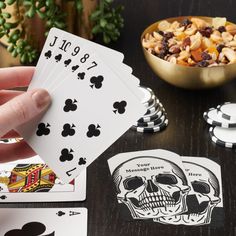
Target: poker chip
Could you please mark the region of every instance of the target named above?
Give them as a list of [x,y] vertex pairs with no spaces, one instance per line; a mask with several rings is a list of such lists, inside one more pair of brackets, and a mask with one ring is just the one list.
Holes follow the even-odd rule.
[[236,127],[236,122],[233,122],[225,119],[218,113],[218,109],[212,108],[211,107],[208,111],[204,112],[203,117],[208,124],[215,126],[217,126],[225,128],[231,128]]
[[141,117],[137,122],[141,122],[141,123],[145,122],[149,122],[159,118],[162,116],[165,111],[165,109],[163,108],[159,110],[158,110],[151,114]]
[[147,110],[147,111],[144,115],[144,116],[147,115],[151,114],[156,111],[159,111],[162,107],[163,109],[163,106],[158,99],[154,100],[156,101],[154,105],[150,106]]
[[228,102],[221,105],[217,106],[217,110],[220,116],[225,119],[236,123],[236,103],[232,103]]
[[210,135],[211,138],[213,142],[223,147],[230,148],[236,148],[236,128],[228,128],[214,127],[210,127],[209,131]]
[[161,124],[153,126],[154,127],[146,127],[132,126],[131,129],[136,130],[134,131],[145,133],[154,133],[159,132],[163,130],[167,127],[169,121],[167,120],[169,119],[165,119]]
[[156,97],[151,89],[140,86],[141,87],[139,87],[142,92],[143,92],[144,96],[142,101],[141,102],[144,106],[148,108],[148,107],[153,105],[155,101],[155,99]]
[[164,114],[162,114],[162,116],[158,118],[153,120],[154,121],[146,122],[138,122],[137,121],[136,126],[141,127],[153,127],[157,125],[159,125],[166,119],[166,115]]

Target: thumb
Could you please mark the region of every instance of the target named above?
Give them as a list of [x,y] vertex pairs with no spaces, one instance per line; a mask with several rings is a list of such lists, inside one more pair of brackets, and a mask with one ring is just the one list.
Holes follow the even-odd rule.
[[47,109],[50,104],[51,98],[50,100],[50,96],[46,90],[40,89],[36,89],[27,92],[14,98],[0,107],[0,137],[1,137],[8,132],[13,129],[29,121],[33,118],[40,114],[42,112]]

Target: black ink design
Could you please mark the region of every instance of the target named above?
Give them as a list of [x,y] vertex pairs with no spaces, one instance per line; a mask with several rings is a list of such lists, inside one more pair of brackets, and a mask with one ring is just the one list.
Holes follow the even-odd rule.
[[62,134],[63,137],[72,136],[75,134],[75,129],[73,128],[77,127],[73,124],[71,125],[67,123],[68,124],[66,124],[63,126],[63,130],[61,134]]
[[60,217],[66,214],[66,213],[62,211],[59,211],[55,214],[58,215]]
[[77,104],[76,106],[77,101],[75,98],[74,101],[72,99],[68,99],[65,101],[65,105],[63,109],[65,112],[74,111],[78,110],[77,109]]
[[73,216],[81,214],[80,212],[70,211],[69,214],[69,216]]
[[61,60],[62,56],[62,54],[59,54],[56,56],[55,57],[56,62],[59,62]]
[[30,222],[26,224],[21,228],[23,229],[14,229],[7,232],[4,236],[40,236],[38,235],[47,236],[55,236],[55,231],[51,233],[46,235],[42,235],[46,230],[46,226],[43,224],[39,222]]
[[72,174],[71,173],[77,169],[76,167],[68,171],[66,171],[67,176],[69,176],[69,178]]
[[51,58],[52,54],[51,50],[48,51],[44,54],[46,58],[47,59]]
[[99,128],[101,128],[99,125],[95,126],[96,125],[92,124],[91,125],[90,124],[88,128],[87,137],[89,137],[90,138],[94,136],[97,137],[100,135],[100,131]]
[[72,66],[72,72],[75,72],[79,67],[79,65],[74,65],[76,66]]
[[1,197],[0,195],[0,199],[3,200],[7,199],[7,196],[6,195],[2,195]]
[[85,165],[86,163],[86,158],[82,158],[82,156],[79,160],[78,164],[81,165]]
[[71,63],[71,59],[67,59],[69,60],[65,60],[64,63],[65,67],[66,67]]
[[82,73],[78,73],[77,75],[79,80],[84,80],[85,76],[85,73],[83,71]]
[[99,76],[95,76],[91,77],[90,81],[92,85],[89,86],[92,88],[96,87],[94,88],[99,89],[102,87],[102,83],[104,79],[104,77],[100,75]]
[[49,135],[50,131],[49,126],[50,128],[50,124],[49,123],[45,124],[46,123],[41,123],[38,125],[38,129],[36,133],[37,136]]
[[60,161],[62,162],[69,161],[73,160],[74,157],[72,153],[75,152],[71,149],[69,150],[65,148],[61,151]]
[[117,112],[120,114],[126,113],[125,112],[125,107],[127,106],[127,102],[126,101],[123,101],[119,102],[115,102],[113,105],[113,106],[115,110],[113,110],[114,113],[118,113]]

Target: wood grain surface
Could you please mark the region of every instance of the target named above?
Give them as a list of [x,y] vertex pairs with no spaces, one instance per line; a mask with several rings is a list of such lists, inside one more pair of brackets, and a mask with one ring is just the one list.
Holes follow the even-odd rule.
[[[208,132],[208,127],[202,117],[203,112],[207,109],[215,106],[226,101],[236,102],[236,81],[230,83],[222,87],[216,89],[201,91],[190,91],[179,89],[169,85],[158,78],[151,70],[146,63],[141,49],[140,40],[140,36],[143,30],[150,24],[160,19],[170,17],[184,15],[225,16],[231,21],[236,22],[236,0],[230,0],[125,0],[115,1],[115,4],[124,4],[125,8],[124,14],[125,20],[125,24],[120,41],[111,46],[125,54],[125,62],[132,67],[135,75],[140,78],[141,84],[152,88],[157,96],[163,104],[167,111],[170,123],[167,129],[161,133],[151,134],[145,134],[139,133],[129,130],[97,159],[88,169],[87,200],[83,203],[66,203],[2,204],[1,207],[53,207],[84,206],[88,208],[89,213],[88,236],[152,236],[156,235],[165,236],[186,236],[236,236],[236,151],[219,147],[211,142]],[[118,153],[122,152],[152,149],[161,148],[176,152],[181,155],[192,156],[199,156],[208,157],[218,162],[222,168],[224,204],[225,216],[224,227],[216,229],[206,226],[198,227],[176,226],[171,226],[154,223],[139,222],[135,221],[131,222],[126,222],[121,216],[117,204],[114,185],[111,179],[107,163],[107,159]]]

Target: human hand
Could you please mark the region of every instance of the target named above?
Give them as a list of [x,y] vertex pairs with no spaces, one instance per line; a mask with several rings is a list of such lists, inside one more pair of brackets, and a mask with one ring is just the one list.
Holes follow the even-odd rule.
[[[50,97],[47,91],[42,89],[36,89],[26,92],[20,91],[6,90],[8,89],[18,87],[24,87],[28,86],[32,78],[34,71],[34,67],[14,67],[10,68],[4,68],[0,69],[0,137],[5,138],[14,138],[20,136],[13,130],[22,124],[26,123],[39,114],[43,112],[47,109],[50,104]],[[25,141],[20,141],[22,142],[11,144],[0,144],[0,162],[6,162],[18,159],[25,158],[35,155],[34,151],[29,147]]]

